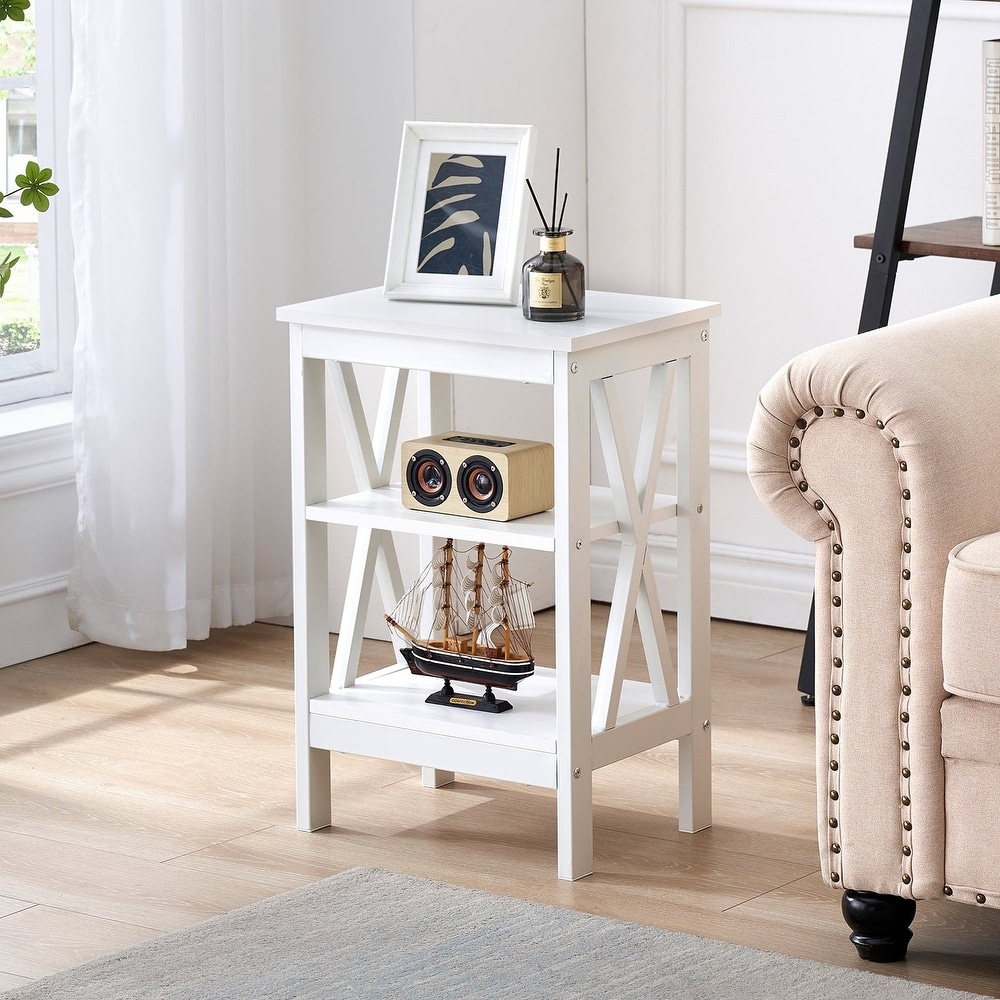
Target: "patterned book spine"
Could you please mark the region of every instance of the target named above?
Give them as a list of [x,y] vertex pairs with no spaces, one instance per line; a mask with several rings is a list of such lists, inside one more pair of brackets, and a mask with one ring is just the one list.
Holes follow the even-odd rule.
[[982,242],[991,246],[1000,245],[1000,38],[983,41],[983,123],[984,145],[984,192]]

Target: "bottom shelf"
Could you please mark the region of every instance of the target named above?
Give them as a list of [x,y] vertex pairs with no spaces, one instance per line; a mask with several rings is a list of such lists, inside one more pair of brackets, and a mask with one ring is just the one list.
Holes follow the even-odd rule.
[[[556,726],[556,670],[537,667],[534,675],[513,691],[496,691],[497,696],[512,702],[513,710],[494,715],[455,707],[425,704],[424,699],[442,686],[436,679],[411,674],[404,666],[394,665],[359,678],[353,687],[310,699],[310,744],[314,747],[555,788],[557,749]],[[669,708],[655,705],[650,684],[625,680],[622,689],[618,727],[594,735],[594,768],[690,733],[691,716],[687,701]],[[455,684],[456,693],[462,693],[463,685]],[[469,684],[464,690],[482,691]]]

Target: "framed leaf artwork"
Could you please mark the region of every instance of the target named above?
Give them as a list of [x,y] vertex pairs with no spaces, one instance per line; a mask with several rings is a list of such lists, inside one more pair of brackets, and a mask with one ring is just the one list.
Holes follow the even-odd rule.
[[525,181],[530,170],[534,141],[534,127],[522,125],[404,122],[384,287],[389,298],[500,304],[517,304],[528,206]]

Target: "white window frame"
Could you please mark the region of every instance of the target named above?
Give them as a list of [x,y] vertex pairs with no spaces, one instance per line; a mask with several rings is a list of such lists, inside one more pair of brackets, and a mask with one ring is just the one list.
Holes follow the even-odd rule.
[[36,41],[36,65],[35,84],[38,137],[38,162],[53,169],[53,180],[61,187],[48,211],[39,215],[39,285],[41,344],[37,350],[0,359],[0,406],[68,393],[72,387],[72,355],[76,317],[72,270],[73,264],[70,222],[67,147],[72,52],[69,4],[61,0],[32,0],[35,17]]

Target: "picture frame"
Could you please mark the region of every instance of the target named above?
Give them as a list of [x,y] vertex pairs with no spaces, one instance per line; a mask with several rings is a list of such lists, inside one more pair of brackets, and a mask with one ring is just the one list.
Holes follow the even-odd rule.
[[528,125],[452,123],[404,121],[383,294],[393,299],[423,299],[431,301],[517,305],[528,204],[526,186],[534,151],[535,127]]

